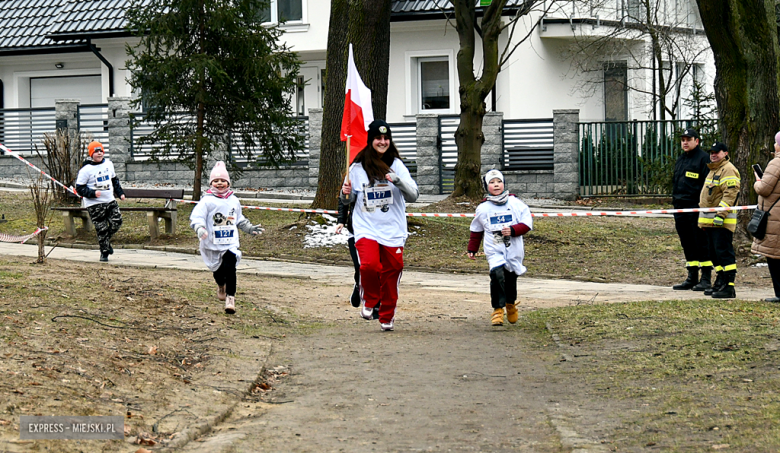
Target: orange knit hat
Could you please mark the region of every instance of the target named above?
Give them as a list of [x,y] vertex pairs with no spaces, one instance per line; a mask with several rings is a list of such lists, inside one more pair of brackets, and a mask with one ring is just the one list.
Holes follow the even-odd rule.
[[91,158],[93,154],[96,150],[100,150],[105,153],[104,147],[103,146],[100,142],[94,141],[88,145],[88,154],[90,158]]

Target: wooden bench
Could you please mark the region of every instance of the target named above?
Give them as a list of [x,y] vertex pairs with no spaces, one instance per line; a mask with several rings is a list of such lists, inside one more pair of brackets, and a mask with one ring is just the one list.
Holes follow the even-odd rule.
[[[184,195],[184,189],[150,189],[124,188],[125,198],[167,199],[165,205],[161,207],[120,207],[120,212],[146,212],[151,239],[156,239],[160,236],[159,219],[163,218],[165,226],[165,234],[175,234],[177,219],[177,208],[175,199],[182,199]],[[94,229],[86,208],[82,207],[53,207],[52,210],[61,211],[63,215],[63,219],[66,233],[72,236],[76,236],[76,218],[81,219],[83,230],[88,231]]]

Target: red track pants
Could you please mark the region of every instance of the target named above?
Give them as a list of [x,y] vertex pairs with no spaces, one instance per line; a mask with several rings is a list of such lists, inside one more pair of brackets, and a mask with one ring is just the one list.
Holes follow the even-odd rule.
[[388,323],[394,319],[395,310],[398,298],[398,290],[403,268],[403,247],[390,247],[382,246],[372,239],[362,238],[354,244],[358,252],[360,264],[360,293],[366,307],[372,308],[381,303],[379,311],[379,322]]

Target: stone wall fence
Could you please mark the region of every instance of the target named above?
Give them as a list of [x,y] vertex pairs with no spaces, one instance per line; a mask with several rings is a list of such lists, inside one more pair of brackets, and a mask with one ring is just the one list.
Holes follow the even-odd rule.
[[[579,118],[579,110],[553,110],[554,146],[554,170],[516,170],[504,171],[508,188],[522,198],[551,198],[573,200],[578,196],[578,146],[577,125]],[[192,186],[193,171],[184,164],[169,162],[154,162],[133,158],[131,150],[130,97],[110,97],[108,101],[108,156],[114,164],[118,175],[124,184],[165,184]],[[309,145],[308,162],[304,165],[284,165],[278,168],[245,168],[241,176],[232,177],[235,188],[290,190],[316,190],[318,180],[322,121],[322,109],[309,109]],[[418,114],[416,118],[416,178],[421,194],[441,194],[441,143],[438,114]],[[490,111],[484,118],[483,131],[485,137],[481,157],[482,174],[492,168],[502,169],[503,149],[503,113]],[[57,128],[66,128],[70,134],[78,133],[78,101],[70,99],[56,100],[55,113]],[[0,159],[0,177],[8,179],[25,179],[18,160],[6,156]],[[36,157],[29,157],[32,163],[40,167],[42,162]],[[204,164],[210,169],[214,158]]]

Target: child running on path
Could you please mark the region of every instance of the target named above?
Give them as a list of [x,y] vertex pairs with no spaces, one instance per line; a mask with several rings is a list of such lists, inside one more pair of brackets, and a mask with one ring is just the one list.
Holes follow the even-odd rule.
[[467,249],[469,258],[473,260],[484,236],[484,249],[490,269],[490,281],[491,303],[493,310],[491,321],[493,326],[502,326],[505,307],[508,321],[513,324],[518,321],[518,311],[515,304],[517,297],[517,277],[525,273],[526,269],[523,264],[524,250],[523,235],[532,229],[532,216],[528,206],[506,190],[504,184],[504,175],[499,171],[494,169],[487,172],[483,179],[483,183],[488,195],[478,207],[470,227],[471,234]]
[[100,261],[104,262],[108,261],[108,256],[114,252],[110,242],[112,237],[120,228],[122,224],[122,217],[115,196],[124,201],[125,196],[111,161],[105,157],[105,152],[103,146],[100,142],[94,141],[88,145],[89,160],[85,160],[77,175],[76,184],[76,192],[83,197],[83,201],[95,228],[100,249]]
[[200,252],[205,264],[212,272],[218,287],[218,299],[225,302],[225,312],[229,314],[235,313],[236,276],[236,268],[240,261],[238,229],[248,234],[259,235],[264,230],[258,225],[253,225],[243,216],[240,202],[230,189],[230,178],[224,162],[218,161],[211,172],[209,182],[210,188],[194,208],[190,217],[190,226],[196,233],[200,241]]

